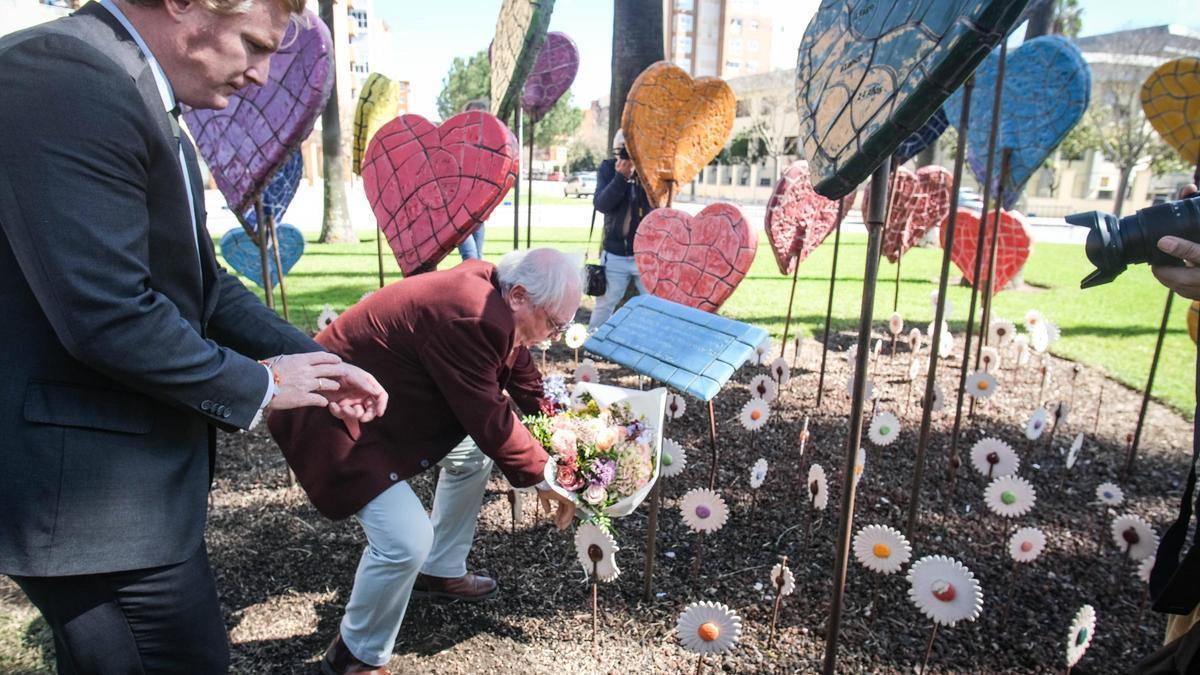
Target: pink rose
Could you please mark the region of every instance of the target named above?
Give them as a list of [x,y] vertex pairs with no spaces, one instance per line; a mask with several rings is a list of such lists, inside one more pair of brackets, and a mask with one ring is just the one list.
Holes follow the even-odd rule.
[[583,496],[583,500],[588,503],[594,505],[598,505],[604,502],[607,497],[607,490],[603,487],[599,485],[590,485],[584,493]]
[[560,487],[573,492],[583,488],[586,483],[583,478],[573,466],[560,465],[557,470],[556,475],[556,481]]
[[551,436],[550,442],[552,450],[557,454],[561,456],[565,456],[569,455],[574,457],[576,453],[576,446],[577,438],[575,433],[568,429],[557,429]]

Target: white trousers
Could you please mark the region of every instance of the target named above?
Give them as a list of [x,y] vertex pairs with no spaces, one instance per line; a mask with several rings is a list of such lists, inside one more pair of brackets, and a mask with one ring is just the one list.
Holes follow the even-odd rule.
[[436,488],[431,517],[406,481],[399,482],[369,502],[356,516],[368,540],[357,569],[354,583],[340,627],[342,638],[354,657],[368,664],[383,665],[389,662],[418,572],[448,579],[466,574],[466,560],[473,541],[478,515],[493,462],[485,456],[468,436],[438,464],[442,468]]

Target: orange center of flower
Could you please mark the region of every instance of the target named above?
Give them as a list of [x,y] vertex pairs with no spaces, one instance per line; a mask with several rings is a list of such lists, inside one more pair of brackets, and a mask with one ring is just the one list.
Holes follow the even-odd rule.
[[979,390],[986,391],[989,387],[988,382],[985,380],[980,380],[977,385]]
[[761,417],[761,412],[758,410],[753,410],[750,414],[750,419],[753,421],[758,421]]
[[876,558],[889,558],[891,552],[890,547],[885,543],[875,543],[872,550]]
[[698,636],[707,643],[715,640],[720,636],[720,628],[716,623],[710,621],[702,624],[698,630]]

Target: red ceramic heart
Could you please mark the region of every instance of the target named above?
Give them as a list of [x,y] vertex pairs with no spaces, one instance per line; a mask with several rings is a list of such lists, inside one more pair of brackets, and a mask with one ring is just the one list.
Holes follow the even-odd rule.
[[[920,168],[916,173],[900,168],[893,177],[890,189],[890,207],[883,237],[882,251],[892,263],[896,263],[904,253],[919,242],[930,229],[940,224],[948,217],[953,179],[952,173],[943,167],[933,165]],[[867,210],[870,199],[870,184],[864,189],[864,214]]]
[[709,205],[694,217],[680,210],[665,208],[652,210],[640,223],[634,242],[635,259],[640,275],[648,290],[656,296],[706,311],[716,312],[746,275],[756,252],[757,236],[734,205],[722,203]]
[[[1003,211],[1001,215],[996,260],[996,272],[992,287],[994,296],[1022,269],[1032,250],[1032,240],[1023,215],[1015,211]],[[951,251],[951,258],[967,280],[974,285],[974,271],[976,251],[980,235],[980,215],[976,212],[960,207],[957,218],[954,241]],[[981,269],[981,279],[987,279],[992,225],[990,218],[983,249],[984,260]],[[941,232],[942,245],[945,246],[945,227]]]
[[362,175],[367,198],[405,276],[431,270],[484,222],[515,182],[520,165],[516,138],[496,117],[481,111],[469,111],[452,117],[438,127],[418,115],[403,115],[382,126],[370,142],[363,160]]
[[812,186],[807,162],[799,160],[788,166],[777,183],[767,207],[765,222],[765,230],[781,274],[791,274],[808,256],[835,228],[851,207],[854,200],[853,191],[843,199],[844,205],[839,215],[838,202],[826,198],[816,193]]

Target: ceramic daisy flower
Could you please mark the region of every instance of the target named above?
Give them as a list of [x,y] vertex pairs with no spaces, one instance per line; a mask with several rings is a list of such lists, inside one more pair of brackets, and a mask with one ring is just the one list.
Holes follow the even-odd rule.
[[1140,517],[1132,514],[1124,514],[1114,519],[1111,528],[1113,541],[1117,547],[1135,561],[1140,561],[1156,553],[1158,542],[1158,536],[1150,524]]
[[1151,555],[1140,562],[1136,571],[1137,577],[1144,583],[1149,583],[1151,572],[1154,566],[1157,556]]
[[996,377],[983,370],[975,372],[968,376],[966,383],[966,393],[977,398],[988,398],[995,392],[997,385]]
[[702,655],[719,653],[729,649],[738,642],[741,632],[741,621],[737,613],[723,604],[705,601],[691,604],[679,616],[676,627],[676,634],[682,646],[691,653]]
[[883,410],[875,415],[868,430],[868,435],[872,443],[878,446],[884,447],[889,445],[897,439],[901,428],[900,420],[893,414]]
[[781,387],[786,384],[790,379],[790,368],[786,359],[781,356],[773,361],[770,367],[770,372],[777,385]]
[[792,594],[795,588],[795,584],[794,575],[788,567],[788,566],[782,563],[777,563],[772,569],[770,573],[770,582],[773,588],[778,589],[779,595],[784,596]]
[[926,616],[939,625],[953,626],[960,621],[972,621],[978,617],[982,609],[982,591],[972,572],[958,561],[942,555],[931,555],[920,559],[910,567],[907,577],[910,585],[909,594],[911,600]]
[[1050,336],[1044,324],[1039,324],[1030,331],[1030,345],[1035,352],[1039,354],[1045,353],[1049,346],[1050,342]]
[[1030,417],[1025,428],[1025,435],[1028,440],[1035,441],[1040,438],[1046,427],[1048,416],[1049,416],[1045,408],[1037,408]]
[[757,365],[766,366],[772,361],[772,349],[769,337],[758,344],[755,349],[755,361]]
[[1038,310],[1031,309],[1026,312],[1024,319],[1025,326],[1027,331],[1031,332],[1042,324],[1044,317]]
[[826,508],[828,501],[827,481],[826,474],[822,466],[814,463],[810,468],[807,481],[809,494],[809,500],[813,507],[822,511]]
[[678,419],[686,412],[686,403],[684,399],[681,395],[672,392],[667,394],[665,410],[668,417],[672,419]]
[[878,358],[882,350],[883,340],[882,338],[877,338],[873,345],[872,354],[873,358]]
[[1043,320],[1043,330],[1047,333],[1048,344],[1053,344],[1061,338],[1061,330],[1056,324],[1048,320]]
[[1068,470],[1072,468],[1076,462],[1079,454],[1083,446],[1084,437],[1084,433],[1080,431],[1075,438],[1068,452],[1066,460],[1066,467]]
[[1103,504],[1110,506],[1118,506],[1124,502],[1124,494],[1122,489],[1114,483],[1108,482],[1104,482],[1096,487],[1096,498]]
[[1028,337],[1022,334],[1015,337],[1014,342],[1018,352],[1017,359],[1017,365],[1023,367],[1028,365],[1030,357],[1030,353]]
[[865,448],[859,447],[856,453],[856,459],[854,469],[854,483],[856,486],[863,476],[867,459]]
[[888,326],[889,332],[894,336],[898,336],[903,331],[904,323],[902,316],[899,312],[894,312],[889,319]]
[[1016,330],[1014,322],[998,318],[991,321],[990,326],[990,341],[997,346],[1005,346],[1013,340]]
[[676,441],[672,439],[663,437],[662,442],[662,453],[660,463],[660,474],[664,477],[670,478],[677,476],[683,472],[687,465],[686,452],[682,446]]
[[923,365],[924,365],[921,359],[915,358],[911,360],[908,373],[908,380],[911,381],[915,380],[919,377]]
[[[875,388],[872,380],[869,377],[866,381],[865,386],[864,400],[873,400],[875,397]],[[847,393],[852,399],[854,394],[854,374],[852,373],[847,381],[846,388]]]
[[760,488],[765,480],[768,469],[768,464],[766,458],[759,458],[752,467],[750,473],[750,488],[755,489]]
[[1026,563],[1032,562],[1039,557],[1046,545],[1046,537],[1041,529],[1034,527],[1025,527],[1017,530],[1010,538],[1008,544],[1009,553],[1015,562]]
[[994,347],[983,347],[980,353],[980,369],[991,374],[1000,368],[1001,361],[999,350]]
[[1069,412],[1069,404],[1063,401],[1058,401],[1053,407],[1052,411],[1055,424],[1061,426],[1067,423]]
[[993,478],[1014,474],[1019,470],[1020,460],[1013,448],[1003,441],[993,437],[985,437],[975,443],[970,452],[972,464],[977,472],[986,477]]
[[615,555],[619,549],[613,537],[595,524],[590,522],[579,525],[575,537],[575,546],[578,559],[586,574],[591,575],[594,567],[597,579],[608,582],[615,579],[621,574],[615,560]]
[[[932,412],[939,412],[943,410],[945,406],[945,398],[941,385],[935,382],[933,389],[933,399],[931,409]],[[922,394],[921,401],[924,406],[924,394]]]
[[[949,318],[953,313],[953,304],[951,299],[947,298],[944,304],[944,317]],[[931,304],[932,308],[936,313],[936,309],[939,297],[939,292],[935,290],[931,292]]]
[[909,331],[908,338],[908,343],[911,353],[915,354],[921,347],[923,337],[919,328],[915,327]]
[[[954,337],[950,330],[948,322],[943,321],[939,344],[938,355],[941,358],[947,358],[952,355],[954,346]],[[927,333],[930,337],[930,344],[932,344],[932,339],[934,327],[933,321],[927,326]]]
[[1081,659],[1091,643],[1095,628],[1096,617],[1094,608],[1090,605],[1083,605],[1073,619],[1067,635],[1066,650],[1066,663],[1069,668],[1075,666]]
[[774,401],[778,396],[778,387],[775,380],[768,374],[761,373],[754,376],[751,380],[749,384],[750,395],[767,403]]
[[338,313],[332,309],[331,305],[325,304],[317,319],[317,328],[318,332],[326,328],[338,317]]
[[702,488],[694,488],[684,495],[681,504],[682,517],[686,525],[695,532],[712,533],[722,528],[728,517],[728,508],[722,497],[714,491]]
[[1010,518],[1022,516],[1032,508],[1036,500],[1036,494],[1032,485],[1026,479],[1013,475],[1008,475],[995,478],[985,490],[984,495],[986,506],[994,513],[1003,517]]
[[575,370],[573,374],[575,382],[580,383],[599,383],[599,373],[594,361],[590,359],[584,359]]
[[911,558],[911,546],[907,539],[897,530],[891,527],[882,525],[869,525],[860,529],[853,539],[852,547],[857,560],[865,567],[880,574],[889,575],[899,571]]
[[767,402],[761,399],[752,397],[743,407],[739,416],[739,420],[743,427],[749,431],[756,431],[762,428],[766,423],[770,415],[770,408]]
[[573,349],[580,349],[588,337],[587,326],[580,323],[572,323],[566,330],[564,334],[564,340],[567,347]]

